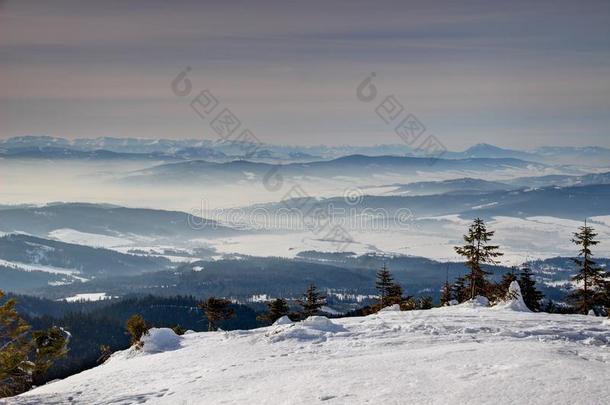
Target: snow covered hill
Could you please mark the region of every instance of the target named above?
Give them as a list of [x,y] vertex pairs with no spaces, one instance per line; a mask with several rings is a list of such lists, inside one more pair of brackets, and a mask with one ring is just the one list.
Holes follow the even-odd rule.
[[388,310],[367,317],[334,319],[314,317],[300,323],[278,322],[274,326],[247,331],[192,333],[179,337],[168,329],[153,329],[142,351],[129,350],[117,353],[104,365],[7,400],[6,404],[131,404],[136,403],[159,404],[306,404],[317,403],[340,404],[448,404],[603,404],[610,398],[610,324],[602,319],[590,316],[546,314],[525,312],[517,305],[504,305],[490,308],[469,303],[430,310],[404,312]]

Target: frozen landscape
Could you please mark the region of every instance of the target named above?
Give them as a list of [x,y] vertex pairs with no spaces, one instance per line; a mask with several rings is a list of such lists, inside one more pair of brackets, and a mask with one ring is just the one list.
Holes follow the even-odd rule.
[[283,317],[272,326],[248,331],[189,333],[179,337],[169,329],[152,329],[141,351],[131,349],[115,353],[105,364],[60,381],[49,383],[20,396],[1,402],[7,404],[185,404],[221,403],[279,404],[424,403],[513,404],[525,401],[530,404],[605,404],[610,396],[610,321],[594,316],[529,313],[517,300],[494,307],[484,307],[484,302],[470,301],[459,305],[422,311],[401,312],[390,308],[365,317],[333,319],[318,316],[294,323]]
[[610,405],[610,0],[469,1],[365,0],[256,1],[154,0],[0,0],[0,405],[214,405],[218,404],[459,405]]

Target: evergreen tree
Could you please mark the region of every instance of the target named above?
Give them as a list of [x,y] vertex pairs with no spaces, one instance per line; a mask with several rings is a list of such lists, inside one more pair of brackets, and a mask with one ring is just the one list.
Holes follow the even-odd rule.
[[225,299],[212,296],[198,305],[200,309],[204,312],[208,321],[208,331],[216,331],[218,328],[218,321],[227,320],[234,316],[234,309],[230,307],[231,301]]
[[149,331],[150,327],[143,317],[139,314],[135,314],[128,319],[125,324],[126,333],[130,336],[130,343],[138,348],[141,347],[141,338]]
[[579,231],[575,233],[572,240],[579,248],[578,257],[573,259],[579,269],[576,275],[572,276],[573,281],[581,285],[570,296],[575,305],[577,311],[583,314],[587,314],[594,305],[599,303],[599,293],[604,287],[605,279],[604,281],[605,273],[596,264],[592,259],[593,254],[591,248],[600,242],[595,239],[597,235],[592,227],[586,225],[586,220],[585,225],[579,228]]
[[506,294],[508,290],[510,285],[513,281],[517,281],[518,278],[514,267],[512,269],[503,275],[501,280],[499,284],[502,292]]
[[472,299],[477,295],[484,294],[488,286],[488,282],[485,275],[491,274],[482,269],[482,264],[493,264],[497,263],[495,259],[503,254],[498,251],[499,246],[491,245],[488,244],[495,231],[488,231],[483,220],[477,217],[468,229],[468,233],[463,238],[466,243],[462,246],[458,246],[454,247],[455,251],[466,259],[465,264],[470,270],[470,274],[465,277],[469,283],[470,294],[468,298]]
[[530,268],[526,265],[522,267],[518,280],[524,302],[529,309],[538,313],[541,309],[540,301],[544,298],[544,294],[537,290],[535,286],[536,283],[532,276],[533,276]]
[[[0,397],[12,396],[25,391],[31,386],[31,373],[33,370],[33,364],[28,361],[28,357],[30,350],[30,344],[28,340],[28,334],[30,330],[30,326],[21,318],[15,309],[16,301],[13,299],[8,299],[0,308]],[[0,291],[0,299],[4,296],[4,292]]]
[[442,306],[447,306],[453,298],[452,289],[451,285],[449,284],[448,269],[447,267],[446,270],[446,278],[445,282],[441,291],[440,304]]
[[465,302],[468,298],[468,291],[465,284],[465,278],[463,277],[458,277],[454,283],[451,288],[453,297],[460,303]]
[[314,284],[310,284],[302,300],[298,301],[303,309],[301,313],[302,317],[305,318],[318,314],[320,308],[326,304],[326,298],[320,294]]
[[379,292],[379,305],[381,309],[387,305],[386,298],[389,296],[390,290],[393,284],[393,278],[391,274],[387,268],[384,261],[383,267],[377,272],[376,288]]
[[423,296],[425,297],[420,297],[417,307],[420,309],[427,310],[425,309],[430,309],[434,306],[433,305],[432,297],[428,296]]
[[492,302],[496,302],[507,299],[511,298],[507,296],[510,284],[514,281],[518,281],[518,277],[515,268],[510,268],[512,269],[503,275],[501,281],[497,283],[489,283],[487,290],[487,296]]
[[42,382],[42,378],[57,359],[61,358],[66,356],[68,352],[67,347],[67,334],[61,328],[55,327],[51,327],[50,329],[42,331],[36,331],[32,333],[33,348],[36,354],[35,366],[33,376],[33,382],[37,385]]
[[[61,329],[53,327],[47,330],[30,332],[30,327],[19,315],[15,309],[16,303],[15,299],[8,299],[0,307],[0,397],[13,396],[28,390],[36,380],[40,379],[57,359],[66,355],[67,351],[67,338]],[[4,297],[4,293],[0,290],[0,301]]]
[[289,308],[288,304],[286,300],[281,298],[277,298],[267,304],[268,308],[267,312],[257,318],[258,320],[269,323],[273,323],[280,318],[287,315],[289,312]]
[[391,305],[399,304],[400,305],[403,300],[403,290],[400,284],[396,283],[394,283],[388,288],[387,292],[386,303],[388,306]]
[[440,302],[441,306],[447,306],[453,298],[453,293],[452,288],[448,281],[449,280],[446,280],[441,291],[441,293]]

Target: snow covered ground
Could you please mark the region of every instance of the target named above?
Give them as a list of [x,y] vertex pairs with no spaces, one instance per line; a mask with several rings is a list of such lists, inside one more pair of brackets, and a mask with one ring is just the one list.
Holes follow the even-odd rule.
[[20,396],[5,400],[5,404],[138,404],[306,404],[317,403],[340,404],[403,404],[407,403],[426,404],[606,404],[610,394],[610,324],[601,318],[576,315],[541,314],[520,311],[519,306],[507,305],[489,308],[471,304],[457,306],[410,312],[386,311],[371,316],[328,320],[322,317],[314,317],[298,324],[279,322],[274,326],[247,331],[192,333],[177,337],[167,329],[153,331],[141,351],[129,350],[117,353],[105,364],[66,379],[45,385]]
[[[343,250],[363,254],[374,252],[419,256],[442,261],[462,261],[455,253],[454,246],[462,243],[462,236],[467,230],[473,219],[464,219],[457,215],[446,215],[435,217],[422,217],[400,228],[392,228],[374,231],[365,229],[348,229],[349,237],[353,241],[342,246]],[[501,263],[510,266],[528,259],[542,259],[559,256],[573,256],[576,250],[571,240],[574,234],[583,223],[579,221],[553,217],[536,216],[524,218],[497,216],[487,222],[490,230],[495,231],[494,241],[501,245],[504,256],[500,259]],[[195,239],[191,241],[215,248],[221,254],[237,253],[246,255],[261,256],[295,257],[301,251],[312,250],[331,252],[336,250],[342,244],[309,231],[285,233],[264,233],[213,239]],[[597,257],[610,257],[610,244],[604,242],[610,239],[610,219],[601,216],[592,218],[593,225],[602,243],[596,247]]]
[[118,298],[116,297],[110,296],[103,292],[98,293],[85,293],[77,294],[73,296],[62,299],[68,302],[93,301],[98,301],[107,299]]

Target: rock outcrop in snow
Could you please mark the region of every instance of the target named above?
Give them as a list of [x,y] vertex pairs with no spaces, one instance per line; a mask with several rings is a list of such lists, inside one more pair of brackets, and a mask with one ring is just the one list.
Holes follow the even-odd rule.
[[282,316],[273,323],[273,326],[284,325],[288,325],[293,324],[293,321],[287,316]]
[[378,311],[380,312],[393,312],[400,311],[400,305],[398,304],[393,304],[395,305],[388,306],[383,308]]
[[473,308],[480,307],[489,307],[490,305],[489,301],[486,297],[482,296],[476,296],[476,297],[470,300],[469,300],[455,306],[462,307],[469,307]]

